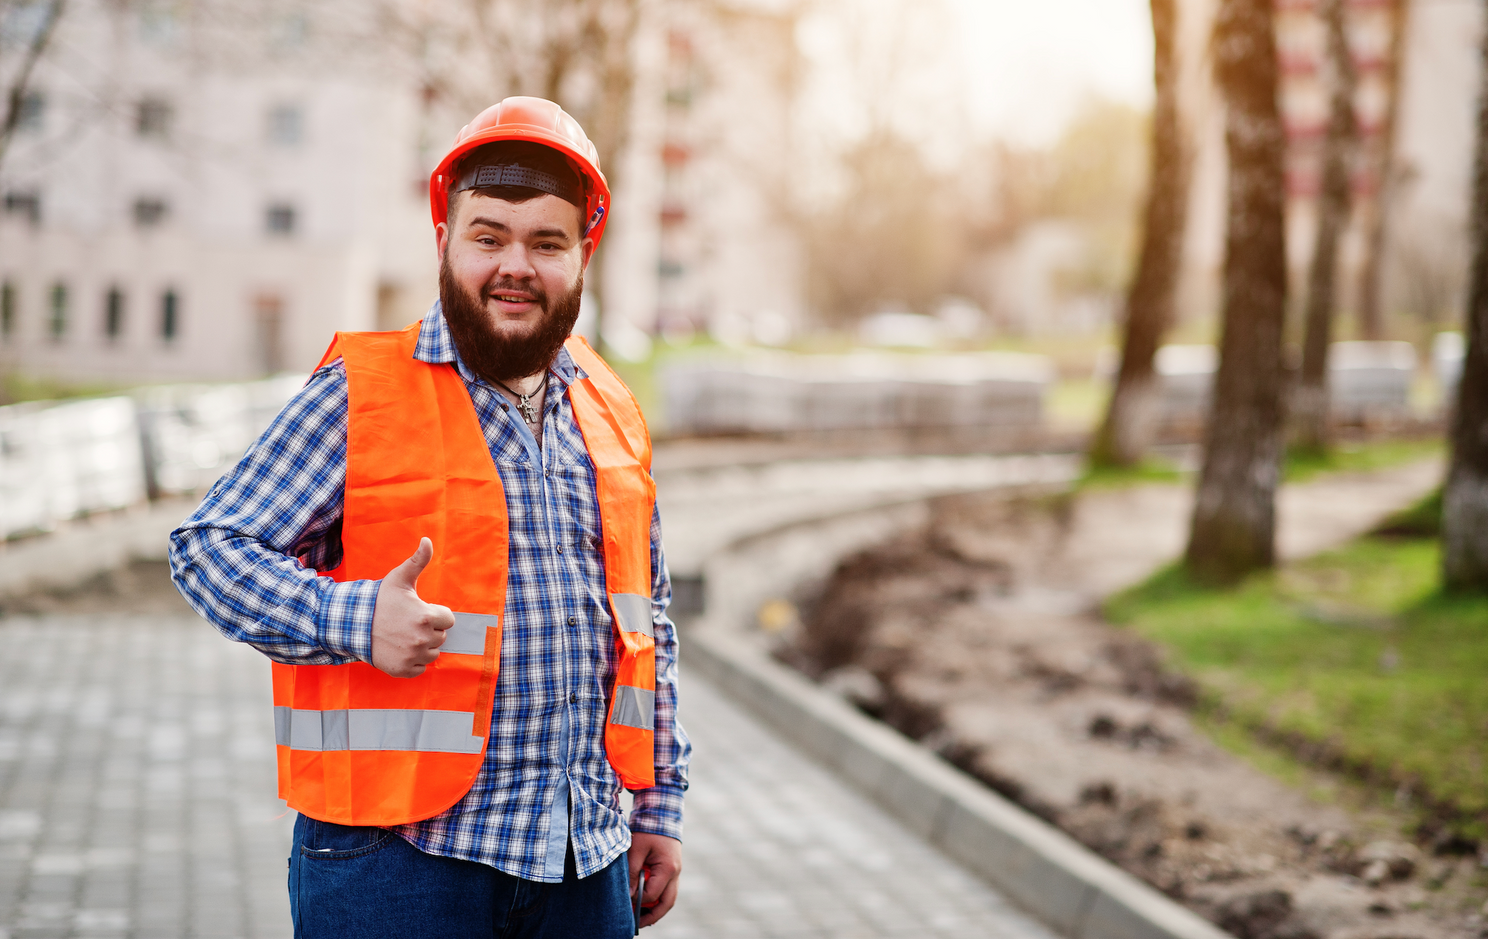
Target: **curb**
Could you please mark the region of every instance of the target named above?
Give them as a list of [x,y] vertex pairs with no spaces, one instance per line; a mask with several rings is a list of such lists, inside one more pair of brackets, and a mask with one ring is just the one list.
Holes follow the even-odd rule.
[[720,630],[700,626],[686,633],[681,653],[686,668],[695,669],[766,724],[837,773],[921,837],[1005,893],[1014,902],[1070,939],[1232,939],[1227,933],[1086,849],[1068,836],[1022,810],[891,729],[871,719],[772,660],[760,650]]
[[163,560],[167,557],[169,534],[196,508],[197,497],[167,499],[147,505],[69,522],[54,532],[6,544],[0,552],[0,597],[20,595],[32,590],[63,588],[75,585],[99,573],[119,567],[134,559]]

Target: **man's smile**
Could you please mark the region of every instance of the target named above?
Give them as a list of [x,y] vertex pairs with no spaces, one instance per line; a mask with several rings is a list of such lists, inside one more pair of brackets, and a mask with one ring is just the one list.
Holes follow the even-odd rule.
[[503,290],[489,293],[488,298],[495,301],[503,312],[518,313],[527,312],[540,305],[532,294],[518,291]]

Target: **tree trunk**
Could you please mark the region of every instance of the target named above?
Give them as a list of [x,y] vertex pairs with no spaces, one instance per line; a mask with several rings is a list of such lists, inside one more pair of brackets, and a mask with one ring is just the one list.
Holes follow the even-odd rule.
[[1317,209],[1318,222],[1314,250],[1310,267],[1305,318],[1305,335],[1300,383],[1293,400],[1292,422],[1297,446],[1317,451],[1326,450],[1329,440],[1328,357],[1335,311],[1339,241],[1348,223],[1350,211],[1350,175],[1355,134],[1354,103],[1356,80],[1346,34],[1345,0],[1324,0],[1319,9],[1327,33],[1325,83],[1330,93],[1330,114],[1324,142],[1322,177]]
[[1459,385],[1452,427],[1452,458],[1445,492],[1442,525],[1444,582],[1449,588],[1488,593],[1488,37],[1485,37],[1480,67],[1477,133],[1470,225],[1472,260],[1469,276],[1467,319],[1468,346]]
[[1154,46],[1154,78],[1156,97],[1152,119],[1151,162],[1142,246],[1136,274],[1126,300],[1122,359],[1107,414],[1091,448],[1091,465],[1132,466],[1141,460],[1155,432],[1159,390],[1154,372],[1154,357],[1163,336],[1173,319],[1174,295],[1181,264],[1186,220],[1189,168],[1182,137],[1178,103],[1177,0],[1151,0]]
[[1283,406],[1282,338],[1286,289],[1284,238],[1284,139],[1277,102],[1278,74],[1272,0],[1221,0],[1212,47],[1217,83],[1226,103],[1226,147],[1229,164],[1227,225],[1220,359],[1205,437],[1205,453],[1185,562],[1192,576],[1205,582],[1229,583],[1274,561],[1275,495],[1278,482]]
[[1365,339],[1376,340],[1383,338],[1382,281],[1388,219],[1394,184],[1394,154],[1405,45],[1409,19],[1409,0],[1390,0],[1390,43],[1385,67],[1386,105],[1374,169],[1377,182],[1373,203],[1365,221],[1365,255],[1360,274],[1358,311],[1360,332]]

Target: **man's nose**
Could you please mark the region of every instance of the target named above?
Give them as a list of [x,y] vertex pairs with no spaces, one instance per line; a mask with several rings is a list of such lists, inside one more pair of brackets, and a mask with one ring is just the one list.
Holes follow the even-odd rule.
[[529,279],[535,275],[535,270],[531,262],[531,258],[526,245],[516,243],[507,246],[499,255],[498,260],[497,273],[504,277],[509,277],[519,280]]

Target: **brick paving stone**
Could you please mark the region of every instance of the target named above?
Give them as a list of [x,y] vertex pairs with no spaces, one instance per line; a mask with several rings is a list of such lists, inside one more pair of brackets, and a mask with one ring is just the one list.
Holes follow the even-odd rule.
[[663,922],[645,932],[655,939],[725,936],[830,938],[887,936],[1052,939],[1051,932],[1007,904],[997,893],[943,857],[821,767],[776,738],[705,683],[689,677],[683,667],[682,718],[696,746],[686,821],[683,886],[678,904]]
[[[0,619],[0,643],[29,655],[0,658],[0,939],[59,937],[230,937],[281,939],[290,935],[284,869],[293,817],[275,797],[269,666],[254,650],[228,642],[195,617],[55,616]],[[684,675],[684,720],[697,746],[688,810],[683,888],[677,909],[646,934],[654,939],[939,937],[1053,939],[1052,935],[795,750],[783,744],[704,683]]]

